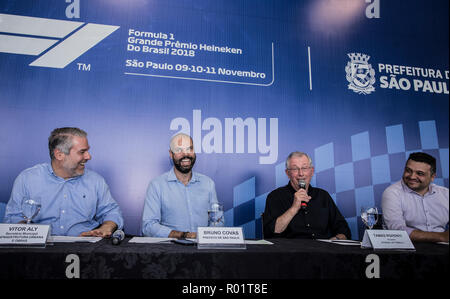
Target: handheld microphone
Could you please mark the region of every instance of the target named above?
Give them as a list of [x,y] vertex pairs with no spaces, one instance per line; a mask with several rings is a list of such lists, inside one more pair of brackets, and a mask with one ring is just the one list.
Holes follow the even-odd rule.
[[123,231],[119,229],[117,229],[113,234],[111,238],[111,241],[113,245],[117,245],[121,243],[121,241],[123,241],[125,237],[125,235]]
[[[306,182],[303,180],[299,180],[299,183],[298,184],[300,189],[305,189],[306,191]],[[307,203],[305,202],[301,202],[301,208],[302,210],[306,210],[307,207]]]

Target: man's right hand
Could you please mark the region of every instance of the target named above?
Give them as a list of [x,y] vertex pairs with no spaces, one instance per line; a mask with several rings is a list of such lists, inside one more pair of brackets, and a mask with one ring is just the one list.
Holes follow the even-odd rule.
[[448,230],[444,232],[442,232],[442,239],[443,241],[441,242],[449,242],[449,230]]
[[412,241],[423,242],[449,242],[449,232],[448,230],[444,232],[426,232],[418,230],[413,230],[410,234],[409,236]]
[[306,190],[304,189],[299,189],[294,195],[294,201],[292,205],[292,208],[297,212],[299,211],[301,207],[301,203],[303,202],[307,203],[311,200],[311,196],[308,195]]
[[299,189],[294,195],[294,200],[292,206],[283,214],[277,218],[275,225],[275,233],[281,233],[286,229],[288,225],[298,212],[300,210],[302,201],[303,202],[307,203],[309,202],[311,198],[307,193],[308,192],[304,189]]
[[[169,234],[168,238],[179,238],[177,239],[183,238],[184,232],[180,231],[172,230]],[[187,232],[186,237],[186,238],[190,238],[195,239],[196,237],[196,232]]]

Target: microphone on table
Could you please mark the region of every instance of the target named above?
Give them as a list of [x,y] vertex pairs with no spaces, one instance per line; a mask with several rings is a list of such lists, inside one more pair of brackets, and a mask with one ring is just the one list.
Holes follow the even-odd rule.
[[123,241],[125,237],[125,233],[122,230],[118,229],[112,234],[111,241],[113,245],[118,245]]
[[[299,183],[298,184],[300,189],[305,189],[306,191],[306,184],[305,180],[299,180]],[[301,210],[306,210],[307,206],[307,203],[302,201],[301,204]]]

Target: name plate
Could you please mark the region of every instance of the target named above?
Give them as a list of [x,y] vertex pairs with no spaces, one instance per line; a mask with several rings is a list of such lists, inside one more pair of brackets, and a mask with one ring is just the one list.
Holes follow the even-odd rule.
[[416,250],[410,239],[406,231],[398,230],[366,230],[363,239],[361,246],[363,248],[372,248],[375,250]]
[[246,246],[243,232],[242,227],[198,227],[197,234],[198,241],[197,246],[198,249],[246,249]]
[[47,239],[49,235],[50,229],[50,225],[32,224],[0,224],[0,246],[7,247],[45,247]]

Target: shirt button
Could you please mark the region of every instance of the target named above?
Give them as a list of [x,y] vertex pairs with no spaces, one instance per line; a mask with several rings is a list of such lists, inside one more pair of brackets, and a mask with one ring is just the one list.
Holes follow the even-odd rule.
[[306,224],[307,227],[310,227],[310,224]]
[[60,226],[60,229],[64,229],[64,226]]
[[67,196],[68,195],[64,194],[64,198],[67,198]]
[[63,215],[65,212],[65,210],[62,210]]

